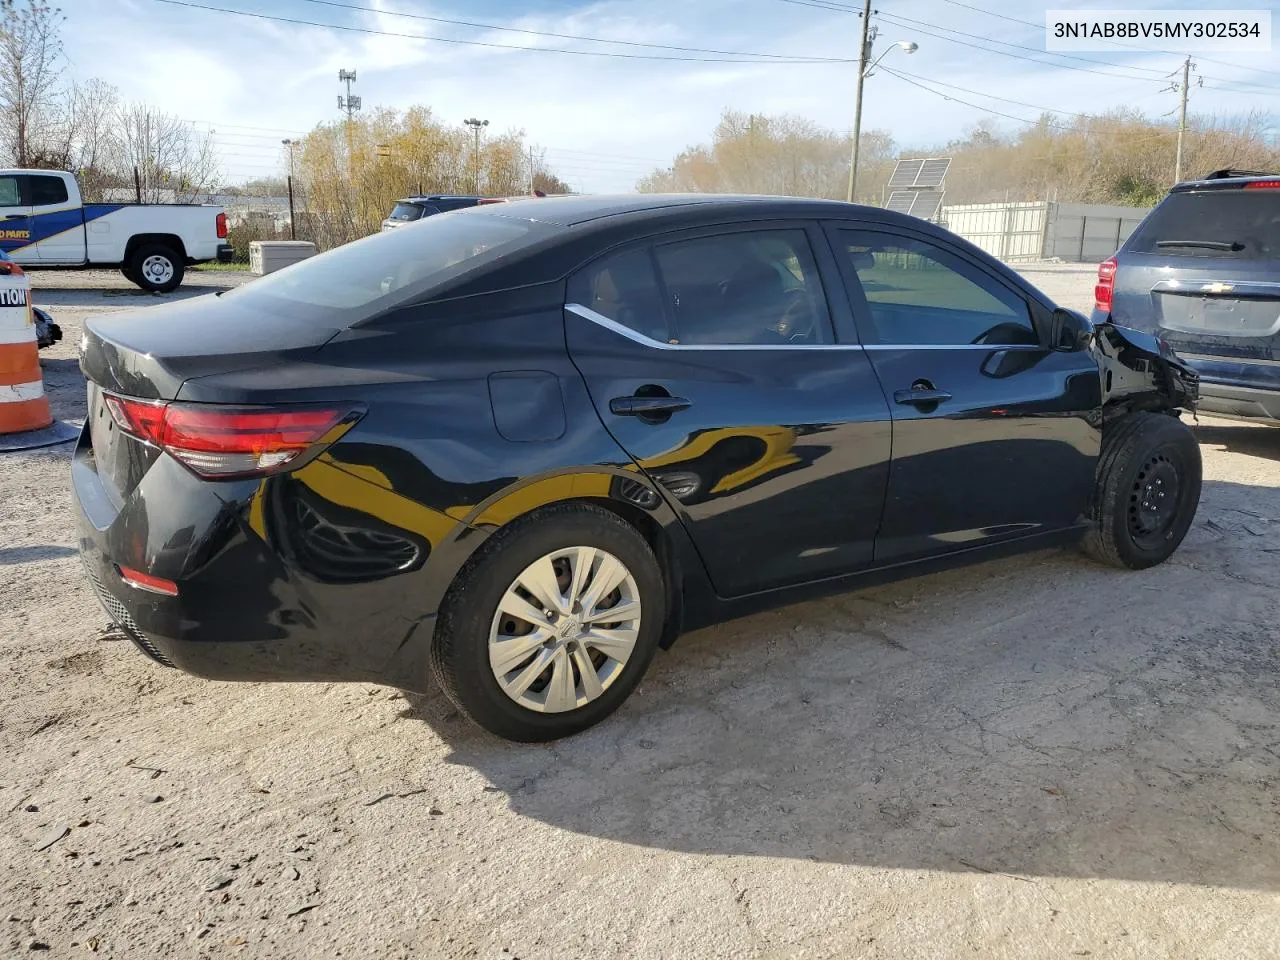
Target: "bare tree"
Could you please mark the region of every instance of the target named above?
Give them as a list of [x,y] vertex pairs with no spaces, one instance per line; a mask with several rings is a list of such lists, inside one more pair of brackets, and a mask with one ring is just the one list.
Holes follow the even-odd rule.
[[141,202],[188,202],[210,192],[216,184],[218,165],[211,136],[200,134],[189,125],[175,116],[163,113],[144,103],[134,102],[118,107],[114,116],[117,144],[115,166],[133,176],[137,200]]
[[58,94],[63,62],[61,41],[57,32],[64,18],[59,9],[42,0],[0,0],[0,114],[5,148],[21,168],[41,161],[45,152],[56,145],[57,138],[51,127]]
[[119,94],[115,87],[98,78],[93,78],[84,83],[74,83],[68,93],[65,118],[68,146],[68,167],[79,175],[82,192],[87,199],[100,200],[102,189],[120,179],[119,172],[112,169],[112,164],[119,153],[119,141],[114,119],[119,109]]

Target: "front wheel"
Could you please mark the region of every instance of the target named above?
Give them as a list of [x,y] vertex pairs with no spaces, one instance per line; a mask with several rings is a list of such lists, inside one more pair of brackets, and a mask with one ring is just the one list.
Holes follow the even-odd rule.
[[1174,416],[1139,412],[1116,422],[1105,431],[1098,467],[1093,507],[1094,525],[1085,538],[1085,551],[1105,564],[1132,569],[1143,569],[1163,562],[1178,548],[1193,522],[1201,491],[1202,466],[1199,447],[1189,428]]
[[159,244],[142,244],[137,248],[125,269],[125,275],[144,290],[155,293],[169,293],[180,285],[184,275],[185,267],[182,258],[169,247]]
[[486,729],[508,739],[527,742],[554,740],[586,729],[615,711],[640,681],[659,644],[666,606],[663,578],[652,549],[636,530],[607,510],[585,504],[550,507],[495,534],[463,572],[443,607],[431,650],[431,669],[437,684],[457,707]]

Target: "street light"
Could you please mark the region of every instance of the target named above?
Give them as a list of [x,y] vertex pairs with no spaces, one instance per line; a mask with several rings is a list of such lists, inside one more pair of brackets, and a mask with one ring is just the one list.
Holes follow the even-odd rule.
[[290,218],[290,234],[291,240],[296,240],[294,201],[292,174],[294,167],[294,147],[297,141],[286,137],[280,142],[289,150],[289,162],[287,180],[288,195]]
[[868,65],[877,31],[874,26],[867,30],[866,25],[869,17],[864,15],[864,37],[855,94],[855,114],[852,138],[850,171],[848,180],[847,201],[851,203],[854,201],[857,173],[864,82],[878,64],[891,52],[896,49],[902,50],[904,54],[912,54],[918,50],[918,44],[913,41],[897,41],[886,49],[881,55]]
[[463,120],[464,124],[473,128],[475,140],[474,157],[474,180],[473,185],[474,193],[479,194],[480,156],[480,142],[481,130],[489,125],[489,119],[481,120],[473,117]]

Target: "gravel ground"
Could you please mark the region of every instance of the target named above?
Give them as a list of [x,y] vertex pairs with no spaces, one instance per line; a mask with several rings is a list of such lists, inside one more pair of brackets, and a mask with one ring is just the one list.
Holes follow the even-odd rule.
[[[1259,958],[1280,956],[1280,571],[1280,430],[1202,420],[1205,492],[1194,530],[1169,564],[1137,574],[1103,569],[1070,552],[1044,552],[786,608],[683,637],[615,718],[577,738],[549,746],[509,746],[465,723],[437,694],[420,699],[366,684],[212,684],[152,664],[124,643],[94,638],[105,620],[74,558],[65,448],[0,458],[0,699],[0,953],[125,957],[552,957]],[[82,285],[82,306],[57,303],[44,274],[36,282],[67,336],[44,360],[57,415],[83,417],[83,386],[73,360],[81,323],[107,297]],[[1033,280],[1075,308],[1088,307],[1092,270],[1029,270]]]

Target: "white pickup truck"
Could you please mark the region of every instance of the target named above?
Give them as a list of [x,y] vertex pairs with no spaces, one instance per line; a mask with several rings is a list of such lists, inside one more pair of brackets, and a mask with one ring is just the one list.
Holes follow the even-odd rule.
[[227,242],[227,217],[219,206],[192,204],[83,203],[76,178],[67,172],[29,169],[0,169],[0,248],[23,267],[119,267],[125,276],[140,287],[151,292],[169,292],[180,285],[187,265],[232,258],[232,248]]

